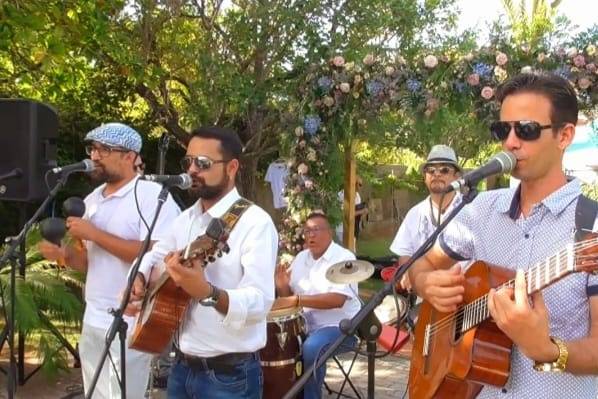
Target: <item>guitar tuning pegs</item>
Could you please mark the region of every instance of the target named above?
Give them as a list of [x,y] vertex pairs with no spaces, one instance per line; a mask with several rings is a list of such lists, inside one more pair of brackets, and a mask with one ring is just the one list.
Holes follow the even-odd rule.
[[225,253],[229,253],[230,249],[230,248],[227,243],[224,243],[222,250]]
[[218,250],[217,255],[217,257],[220,257],[218,258],[222,257],[223,254],[221,250]]
[[215,262],[216,258],[212,255],[210,255],[209,257],[208,255],[208,260],[210,263]]

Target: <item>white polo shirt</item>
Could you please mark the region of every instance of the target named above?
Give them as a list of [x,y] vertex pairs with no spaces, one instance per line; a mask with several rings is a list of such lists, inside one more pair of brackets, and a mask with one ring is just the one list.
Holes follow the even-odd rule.
[[[398,231],[390,247],[391,251],[400,256],[412,256],[415,252],[433,232],[436,228],[436,224],[438,219],[438,209],[435,205],[431,205],[431,199],[429,195],[426,199],[420,202],[409,210]],[[452,210],[456,206],[462,201],[462,195],[457,192],[441,217],[441,222],[443,216],[448,215]]]
[[[138,180],[136,191],[140,209],[146,221],[149,225],[154,217],[157,204],[157,198],[162,186],[158,184],[141,180],[137,176],[117,191],[106,197],[102,194],[107,184],[102,184],[85,198],[86,211],[83,218],[88,220],[98,228],[123,239],[143,241],[148,232],[139,215],[135,202],[135,184]],[[116,308],[120,305],[120,297],[126,286],[127,277],[131,264],[113,255],[94,242],[84,241],[87,251],[88,266],[86,279],[85,294],[86,305],[83,323],[99,328],[108,328],[113,320],[112,315],[108,313],[109,309]],[[181,211],[169,195],[163,206],[152,235],[152,240],[158,240],[164,235],[170,224]],[[126,318],[130,327],[135,319]]]
[[[189,307],[178,337],[180,350],[186,354],[203,357],[212,357],[228,353],[243,352],[254,352],[265,346],[267,338],[266,325],[266,317],[274,300],[274,275],[278,246],[278,235],[270,216],[262,209],[256,205],[252,205],[242,215],[233,229],[227,241],[231,251],[205,267],[205,278],[218,288],[226,290],[229,298],[229,309],[226,315],[221,314],[213,307],[206,307],[193,300]],[[230,207],[240,196],[237,190],[233,189],[205,213],[202,209],[200,200],[177,217],[167,235],[153,247],[143,259],[140,270],[147,278],[154,263],[162,273],[165,269],[162,261],[168,252],[182,249],[189,243],[204,234],[211,220],[216,217],[222,217]]]
[[361,306],[358,297],[358,288],[357,283],[349,284],[336,284],[329,281],[326,277],[326,272],[330,266],[336,263],[355,259],[355,255],[350,251],[333,242],[319,259],[315,260],[309,250],[303,250],[296,256],[291,265],[291,274],[290,287],[295,295],[310,295],[328,293],[338,293],[349,297],[341,308],[329,309],[316,309],[304,307],[304,315],[307,321],[308,333],[320,328],[330,326],[337,326],[342,319],[351,318],[358,312]]

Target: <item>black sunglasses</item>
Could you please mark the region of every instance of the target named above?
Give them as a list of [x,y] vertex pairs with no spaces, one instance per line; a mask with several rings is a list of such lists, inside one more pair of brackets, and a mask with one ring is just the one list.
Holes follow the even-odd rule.
[[490,126],[490,132],[493,139],[497,141],[503,141],[507,139],[512,127],[514,128],[516,136],[520,139],[530,141],[538,139],[542,131],[549,128],[555,128],[559,126],[555,124],[549,125],[542,125],[538,122],[525,120],[519,121],[499,121],[493,122]]
[[455,170],[454,168],[447,166],[430,166],[432,165],[424,167],[424,172],[427,174],[433,175],[436,171],[439,171],[441,175],[446,175]]
[[180,165],[183,171],[188,171],[192,164],[200,170],[206,170],[210,169],[213,164],[220,163],[225,163],[231,160],[213,160],[207,157],[203,156],[185,156],[180,160]]

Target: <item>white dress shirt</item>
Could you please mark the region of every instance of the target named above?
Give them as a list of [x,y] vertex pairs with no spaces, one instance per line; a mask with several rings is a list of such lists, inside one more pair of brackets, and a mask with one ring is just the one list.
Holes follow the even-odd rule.
[[[107,184],[102,184],[85,198],[86,211],[83,219],[89,220],[95,227],[123,239],[143,241],[147,233],[147,228],[143,223],[138,213],[135,201],[135,183],[141,213],[148,224],[153,220],[157,204],[157,199],[161,188],[159,184],[141,180],[136,177],[115,192],[105,197],[103,192]],[[85,289],[85,297],[86,305],[83,323],[99,328],[108,328],[114,317],[107,311],[112,308],[117,308],[120,304],[120,297],[125,288],[129,271],[131,264],[113,255],[94,242],[90,241],[84,241],[87,251],[88,264]],[[164,237],[173,220],[179,215],[180,210],[170,195],[164,204],[152,234],[152,240],[158,240]],[[130,332],[133,318],[124,318],[128,323]]]
[[[227,353],[244,352],[254,352],[265,346],[267,338],[266,325],[266,317],[273,303],[275,290],[274,275],[278,245],[277,231],[269,215],[258,206],[252,205],[243,214],[233,229],[227,241],[230,251],[205,267],[205,278],[215,286],[226,291],[230,300],[227,315],[220,314],[214,307],[206,307],[193,300],[190,305],[182,325],[179,338],[179,349],[186,354],[203,357],[212,357]],[[190,242],[205,233],[207,226],[213,218],[222,217],[230,207],[240,196],[235,188],[207,211],[203,211],[201,200],[185,211],[173,223],[170,233],[162,240],[155,244],[152,250],[143,259],[140,270],[147,279],[154,264],[164,272],[163,259],[167,253],[182,249]]]
[[290,287],[295,295],[310,295],[328,293],[337,293],[345,295],[347,299],[341,308],[327,309],[316,309],[304,307],[304,315],[307,321],[308,333],[327,326],[337,326],[342,319],[351,318],[358,312],[361,306],[358,297],[358,288],[356,283],[350,284],[336,284],[329,281],[326,277],[326,272],[332,264],[355,259],[355,255],[350,251],[337,244],[332,242],[323,255],[316,260],[309,250],[303,250],[296,256],[291,265],[291,274]]

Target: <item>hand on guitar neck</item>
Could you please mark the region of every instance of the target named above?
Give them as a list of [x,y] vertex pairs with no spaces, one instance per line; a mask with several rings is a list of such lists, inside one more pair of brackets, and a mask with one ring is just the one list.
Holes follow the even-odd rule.
[[[528,296],[526,279],[523,270],[519,269],[516,274],[514,289],[510,287],[503,287],[498,290],[492,288],[488,294],[488,309],[497,326],[512,340],[527,357],[540,362],[551,362],[558,358],[559,353],[558,348],[550,339],[549,315],[540,291],[531,295],[531,302]],[[530,331],[535,332],[530,335]]]

